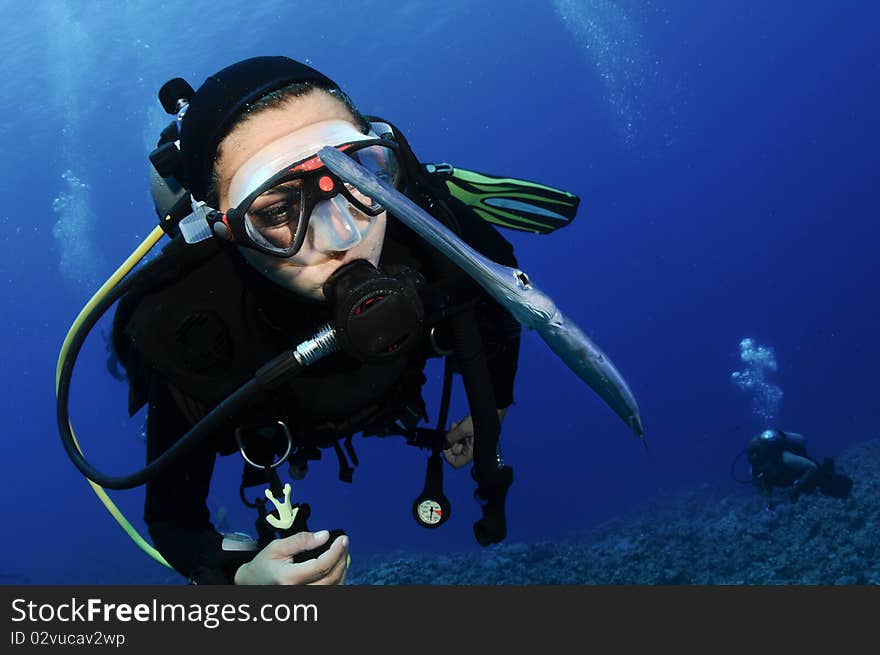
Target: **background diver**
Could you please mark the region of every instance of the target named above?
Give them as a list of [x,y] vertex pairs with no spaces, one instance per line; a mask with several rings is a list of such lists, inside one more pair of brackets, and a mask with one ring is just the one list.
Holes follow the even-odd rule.
[[818,489],[823,495],[846,499],[851,492],[852,480],[846,476],[835,472],[835,466],[833,458],[825,458],[821,464],[807,454],[805,437],[798,433],[784,431],[777,429],[768,429],[753,437],[746,451],[750,467],[752,482],[762,495],[769,500],[774,487],[787,488],[790,500],[795,503],[802,493],[811,493]]

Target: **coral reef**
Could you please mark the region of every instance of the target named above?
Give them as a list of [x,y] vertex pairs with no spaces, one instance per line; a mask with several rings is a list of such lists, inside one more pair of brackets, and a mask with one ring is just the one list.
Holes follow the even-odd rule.
[[837,458],[837,469],[855,480],[850,498],[841,500],[814,494],[803,496],[792,505],[781,492],[774,500],[774,509],[768,509],[765,500],[748,488],[732,492],[719,486],[705,486],[683,494],[654,500],[628,516],[615,519],[584,533],[554,542],[499,544],[477,552],[421,556],[403,553],[354,560],[348,578],[348,584],[401,585],[504,585],[565,584],[590,585],[616,584],[681,585],[880,584],[880,438],[852,446]]

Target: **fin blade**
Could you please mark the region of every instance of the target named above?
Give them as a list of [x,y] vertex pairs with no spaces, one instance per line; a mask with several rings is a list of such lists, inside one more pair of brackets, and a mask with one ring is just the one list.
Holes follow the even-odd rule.
[[478,213],[483,219],[502,227],[535,233],[546,234],[566,226],[575,218],[581,198],[572,193],[528,180],[496,176],[446,165],[426,165],[437,171],[435,175],[441,175],[448,190],[452,196]]

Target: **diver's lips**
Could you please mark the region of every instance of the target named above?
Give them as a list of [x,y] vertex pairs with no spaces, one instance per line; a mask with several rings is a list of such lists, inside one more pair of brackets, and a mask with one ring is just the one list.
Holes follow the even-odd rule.
[[368,259],[360,255],[351,255],[352,250],[344,251],[342,258],[331,255],[327,255],[326,259],[319,262],[299,263],[292,260],[292,258],[279,258],[281,268],[295,268],[300,269],[318,265],[318,266],[332,262],[339,262],[339,268],[353,261],[360,259]]

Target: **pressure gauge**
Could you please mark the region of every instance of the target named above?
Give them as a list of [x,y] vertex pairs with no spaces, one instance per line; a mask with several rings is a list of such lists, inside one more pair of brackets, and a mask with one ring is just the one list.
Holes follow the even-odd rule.
[[418,523],[424,527],[431,528],[438,527],[448,519],[450,512],[450,505],[447,499],[442,496],[435,498],[421,496],[414,501],[413,508],[414,517]]

